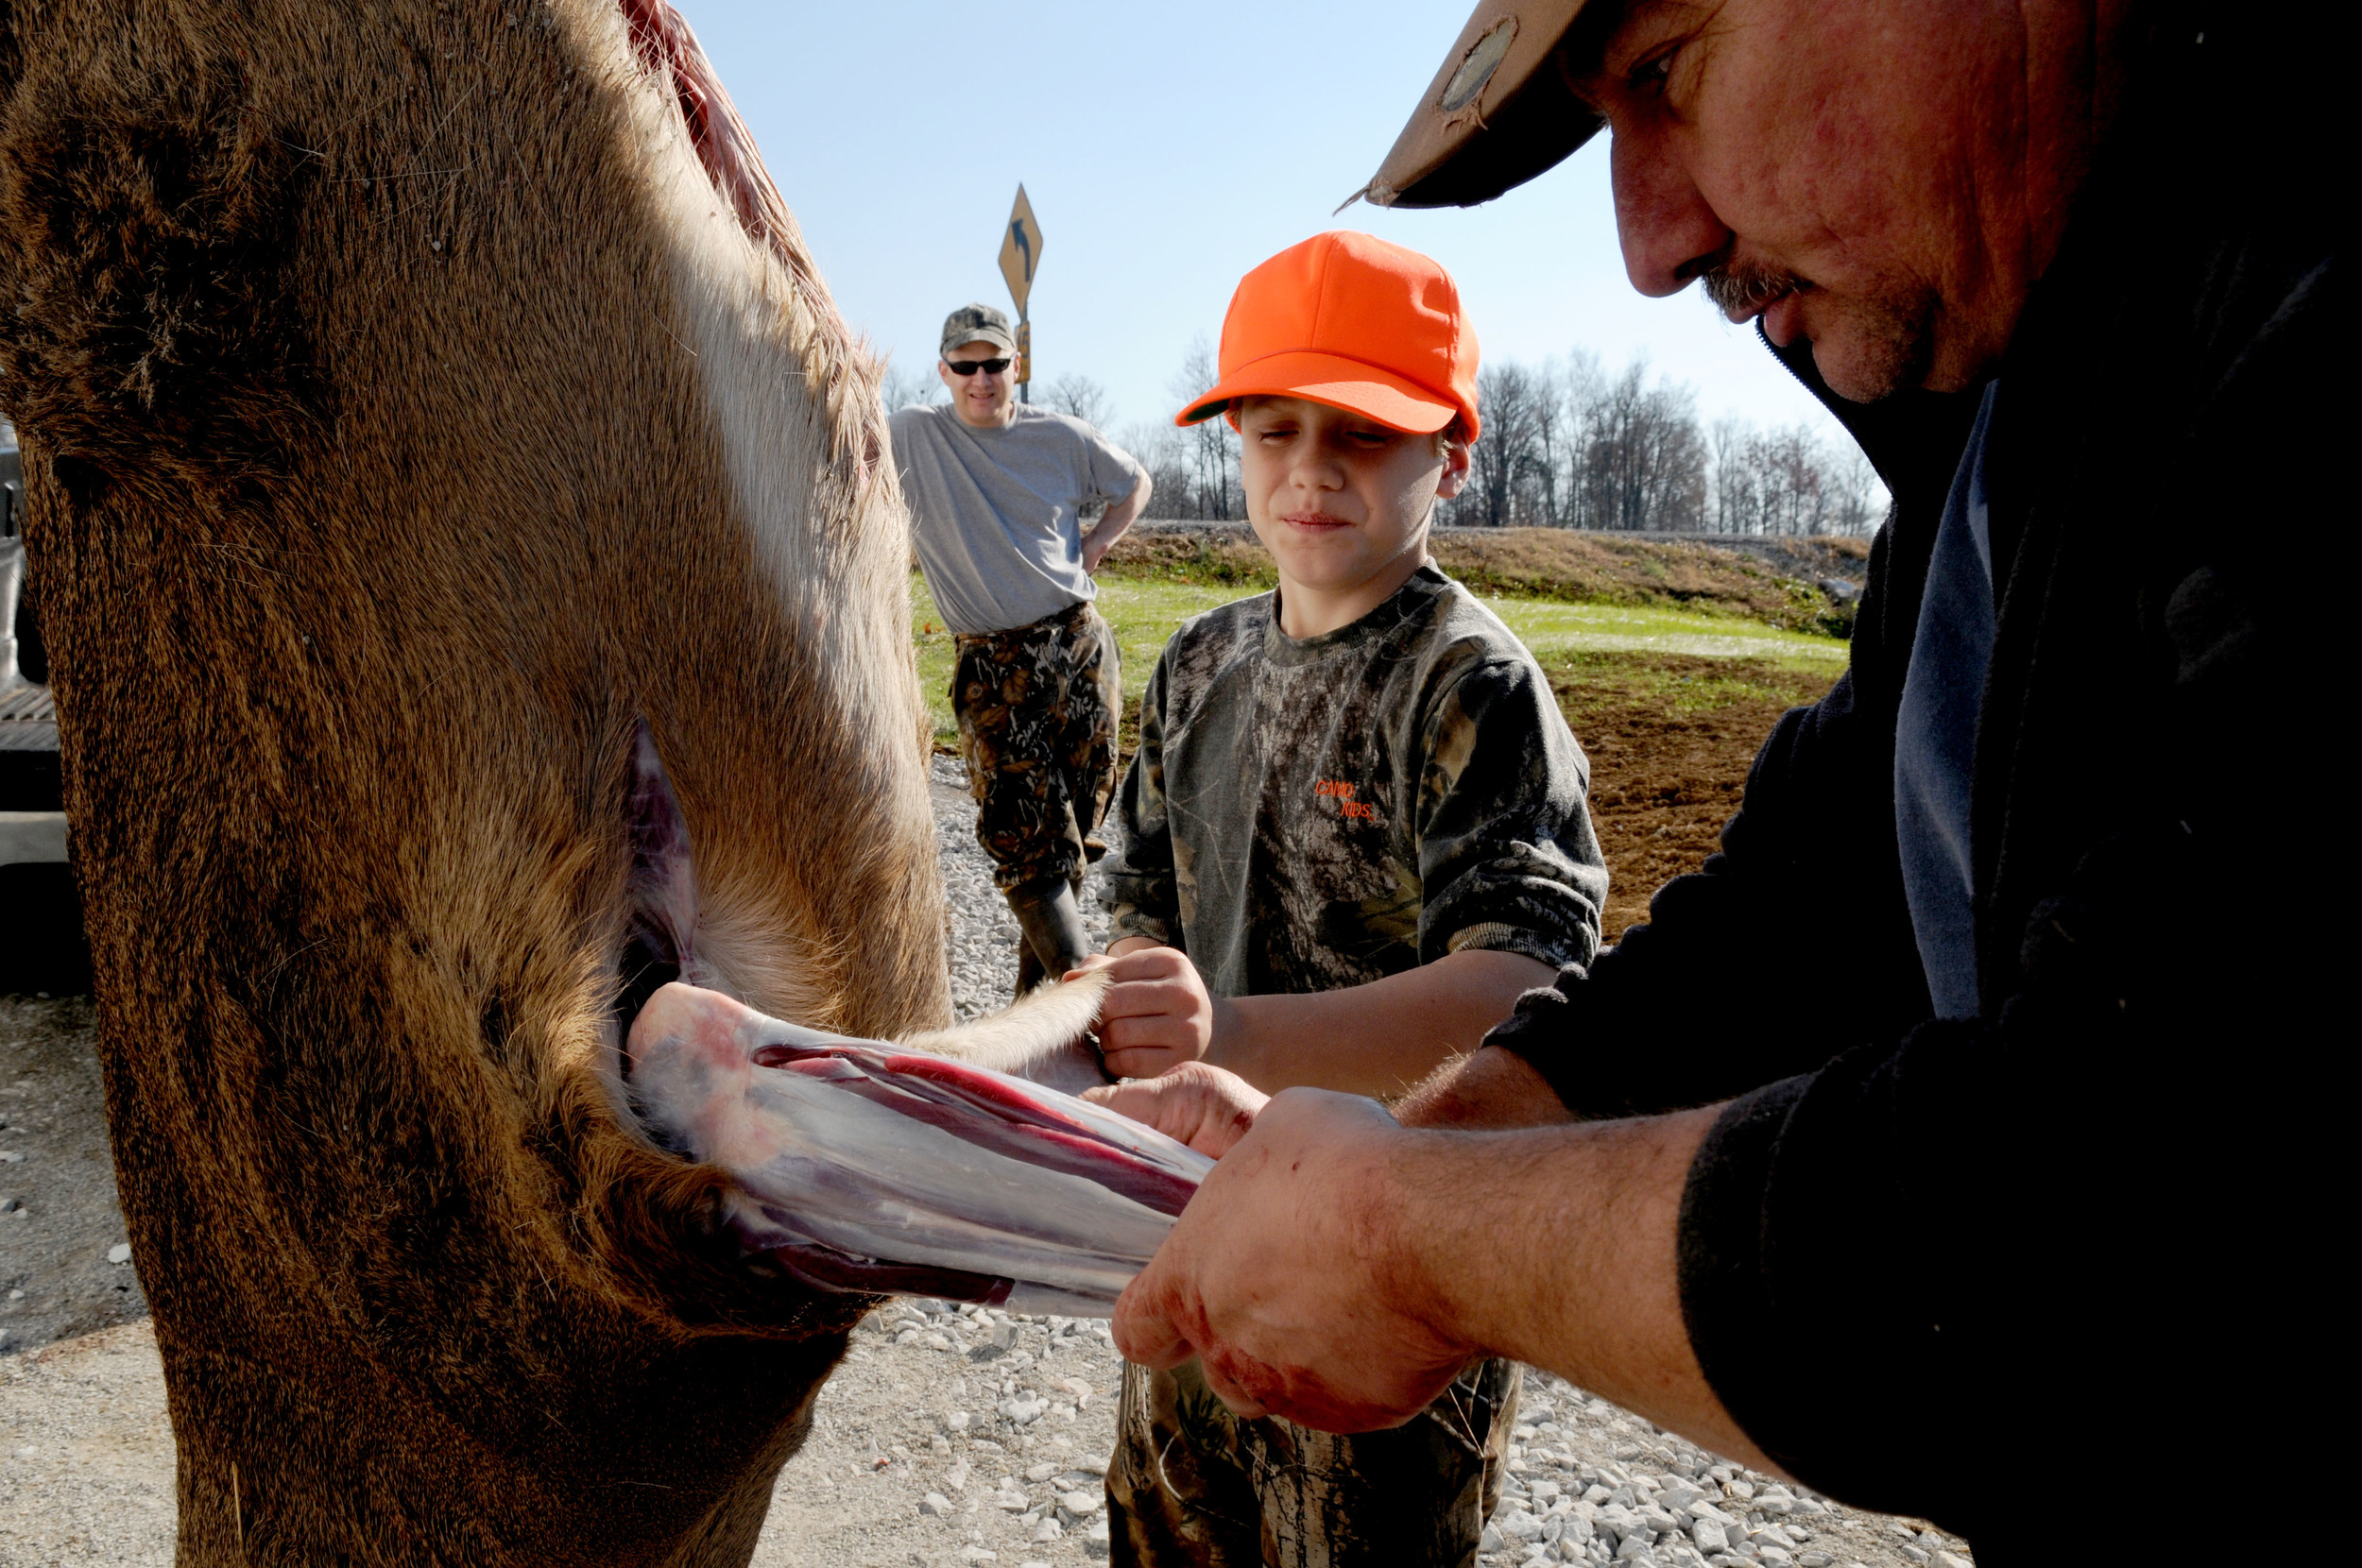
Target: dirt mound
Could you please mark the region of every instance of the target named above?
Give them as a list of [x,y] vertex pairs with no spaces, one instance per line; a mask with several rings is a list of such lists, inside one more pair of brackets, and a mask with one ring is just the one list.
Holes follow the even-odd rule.
[[1105,558],[1104,569],[1132,578],[1162,578],[1206,585],[1234,585],[1244,590],[1266,590],[1276,586],[1276,577],[1270,555],[1245,525],[1141,521],[1116,542]]
[[1612,878],[1602,935],[1612,943],[1629,925],[1645,920],[1650,895],[1672,877],[1696,870],[1719,846],[1719,831],[1739,806],[1748,768],[1778,716],[1789,707],[1817,700],[1835,679],[1756,661],[1661,656],[1597,655],[1552,661],[1547,670],[1562,708],[1592,763],[1591,810]]
[[1669,537],[1712,548],[1744,554],[1786,576],[1816,583],[1832,578],[1858,585],[1867,577],[1870,537],[1857,536],[1790,537],[1787,536],[1676,535]]
[[[1866,569],[1867,540],[1840,538],[1770,541],[1736,540],[1710,543],[1694,537],[1605,534],[1570,529],[1439,529],[1431,537],[1438,564],[1477,592],[1497,596],[1632,605],[1669,605],[1739,617],[1786,629],[1843,635],[1850,627],[1852,608],[1818,585],[1824,578],[1854,584]],[[1106,561],[1117,574],[1267,588],[1276,583],[1269,555],[1243,525],[1144,522],[1116,543]]]

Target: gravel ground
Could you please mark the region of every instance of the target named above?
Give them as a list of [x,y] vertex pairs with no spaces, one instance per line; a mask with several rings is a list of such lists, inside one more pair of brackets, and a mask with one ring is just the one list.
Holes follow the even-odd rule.
[[[1104,1324],[899,1300],[865,1320],[849,1357],[822,1390],[811,1442],[784,1472],[755,1561],[759,1568],[962,1568],[970,1563],[1073,1568],[1107,1560],[1102,1480],[1113,1441],[1113,1397],[1121,1370]],[[20,1347],[0,1356],[0,1568],[161,1567],[172,1559],[174,1463],[152,1332],[129,1269],[103,1261],[119,1233],[85,1001],[0,998],[0,1149],[27,1153],[24,1165],[0,1165],[0,1192],[26,1194],[32,1219],[0,1215],[0,1275],[41,1284],[0,1319]],[[1510,1456],[1508,1491],[1487,1530],[1481,1563],[1619,1562],[1634,1568],[1960,1567],[1970,1560],[1962,1543],[1912,1523],[1854,1510],[1728,1465],[1553,1377],[1530,1373]],[[955,1006],[963,1019],[1001,1005],[1014,984],[1016,928],[992,887],[957,762],[937,759],[933,793],[945,862]]]
[[147,1310],[126,1248],[106,1131],[103,1092],[93,1045],[92,1010],[87,997],[0,997],[0,1352],[42,1344],[144,1318]]
[[[929,1302],[895,1302],[864,1321],[849,1357],[821,1391],[812,1440],[782,1474],[755,1568],[947,1568],[972,1563],[1086,1568],[1107,1561],[1102,1480],[1114,1438],[1113,1402],[1121,1367],[1101,1322],[1012,1316]],[[1628,1568],[1694,1568],[1963,1565],[1966,1547],[1915,1524],[1854,1510],[1727,1465],[1556,1378],[1530,1372],[1510,1455],[1510,1484],[1479,1557],[1483,1565],[1620,1561]],[[143,1321],[0,1359],[0,1565],[163,1568],[172,1557],[174,1468],[151,1325]]]
[[[947,896],[947,940],[954,1013],[961,1023],[1006,1005],[1012,998],[1017,976],[1018,925],[993,882],[991,863],[975,838],[976,810],[963,766],[955,758],[937,756],[933,759],[930,782]],[[1086,930],[1101,948],[1107,945],[1108,920],[1098,897],[1103,879],[1096,866],[1087,874],[1081,903]]]

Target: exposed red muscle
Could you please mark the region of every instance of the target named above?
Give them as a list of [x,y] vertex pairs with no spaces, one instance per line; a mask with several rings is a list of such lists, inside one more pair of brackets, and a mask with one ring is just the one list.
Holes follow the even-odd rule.
[[1106,1140],[1092,1128],[1019,1093],[1006,1082],[948,1058],[899,1052],[884,1059],[884,1065],[895,1073],[937,1083],[993,1111],[1038,1126],[1055,1128],[1103,1143]]
[[[669,80],[700,162],[745,231],[771,250],[788,270],[802,302],[813,312],[822,329],[846,349],[848,362],[861,364],[866,357],[855,351],[853,336],[812,270],[792,214],[762,162],[752,136],[688,24],[665,0],[618,0],[636,53],[645,66]],[[883,459],[875,427],[869,429],[864,452],[849,454],[862,464],[864,484]]]
[[981,1117],[967,1097],[948,1091],[944,1099],[929,1100],[915,1083],[909,1091],[912,1100],[933,1107],[928,1115],[899,1104],[895,1107],[970,1141],[1030,1164],[1084,1177],[1166,1215],[1177,1216],[1195,1192],[1195,1184],[1149,1165],[1129,1150],[1093,1134],[1070,1133],[1044,1122],[1002,1119],[988,1106]]
[[669,79],[699,160],[748,234],[766,243],[805,281],[800,264],[781,241],[795,230],[783,200],[757,153],[753,139],[686,21],[664,0],[620,0],[635,51],[645,65]]
[[[863,1098],[983,1148],[1033,1165],[1082,1177],[1164,1214],[1177,1216],[1194,1194],[1195,1184],[1157,1167],[1084,1124],[1043,1113],[1045,1109],[1005,1085],[942,1059],[901,1053],[883,1057],[875,1052],[775,1045],[754,1052],[757,1066],[795,1071],[835,1082]],[[913,1064],[953,1071],[914,1070]],[[890,1082],[871,1075],[880,1071],[893,1074]]]

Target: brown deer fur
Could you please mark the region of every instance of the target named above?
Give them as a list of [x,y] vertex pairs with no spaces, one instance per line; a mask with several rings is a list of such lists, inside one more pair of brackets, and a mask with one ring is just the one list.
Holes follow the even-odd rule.
[[617,0],[23,0],[0,5],[0,400],[19,421],[96,979],[101,1050],[130,1240],[155,1313],[179,1449],[182,1563],[740,1563],[861,1302],[796,1294],[710,1236],[714,1177],[654,1149],[630,1118],[615,1051],[633,734],[649,724],[695,843],[703,957],[753,1006],[806,1023],[876,1036],[938,1029],[948,1016],[942,923],[907,630],[905,531],[868,366],[834,315],[775,195],[759,223],[701,167],[677,83],[644,56]]

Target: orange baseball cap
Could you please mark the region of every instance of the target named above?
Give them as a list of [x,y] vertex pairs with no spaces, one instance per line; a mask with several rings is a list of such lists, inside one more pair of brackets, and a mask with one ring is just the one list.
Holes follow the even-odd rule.
[[1190,425],[1225,412],[1231,399],[1257,395],[1302,398],[1354,412],[1398,430],[1423,434],[1441,431],[1458,418],[1471,442],[1481,433],[1477,397],[1478,345],[1452,278],[1431,258],[1364,233],[1339,230],[1323,233],[1285,250],[1248,272],[1234,294],[1220,338],[1218,384],[1190,401],[1174,422]]

